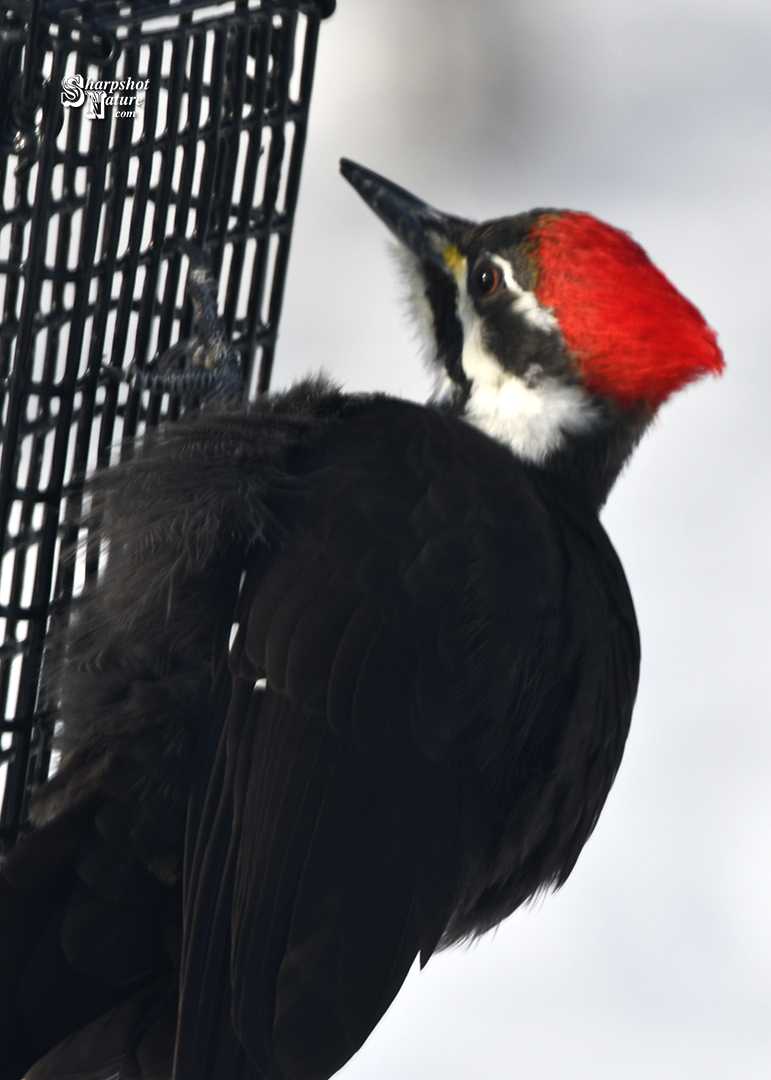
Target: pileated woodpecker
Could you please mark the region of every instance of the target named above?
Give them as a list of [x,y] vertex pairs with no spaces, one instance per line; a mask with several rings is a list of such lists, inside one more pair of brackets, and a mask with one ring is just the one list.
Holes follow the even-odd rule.
[[637,686],[639,649],[633,605],[619,560],[598,520],[598,510],[643,431],[669,394],[724,364],[712,330],[628,236],[584,213],[542,209],[479,225],[443,214],[373,173],[344,160],[341,171],[401,241],[418,312],[427,325],[438,374],[437,397],[426,407],[380,395],[346,396],[318,380],[247,407],[210,411],[147,436],[130,461],[96,478],[91,491],[109,551],[106,569],[49,651],[47,693],[60,721],[60,769],[34,796],[34,828],[7,857],[0,882],[0,1071],[7,1080],[327,1080],[363,1044],[397,992],[415,958],[493,927],[536,891],[564,883],[597,820],[621,760]]

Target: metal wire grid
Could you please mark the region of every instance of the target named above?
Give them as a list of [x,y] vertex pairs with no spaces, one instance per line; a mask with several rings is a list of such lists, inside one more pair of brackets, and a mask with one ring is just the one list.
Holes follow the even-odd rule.
[[[0,397],[3,444],[0,468],[0,507],[4,532],[0,601],[0,717],[0,773],[7,770],[0,826],[0,843],[9,847],[24,824],[26,792],[49,774],[51,719],[41,712],[37,696],[45,632],[98,567],[99,553],[73,522],[81,516],[83,479],[91,471],[120,459],[120,440],[180,413],[180,402],[166,394],[133,389],[106,376],[102,365],[143,367],[191,330],[191,314],[184,302],[184,259],[163,241],[170,236],[191,236],[206,251],[219,282],[223,320],[240,353],[250,397],[269,386],[303,152],[320,18],[332,13],[334,1],[280,3],[239,0],[229,3],[173,2],[162,5],[105,3],[79,4],[34,2],[0,6],[0,190],[4,195],[0,221]],[[84,107],[64,107],[61,81],[68,76],[97,80],[147,82],[143,107],[132,111],[105,102],[104,119],[86,119]],[[77,542],[76,561],[62,559],[62,552]]]

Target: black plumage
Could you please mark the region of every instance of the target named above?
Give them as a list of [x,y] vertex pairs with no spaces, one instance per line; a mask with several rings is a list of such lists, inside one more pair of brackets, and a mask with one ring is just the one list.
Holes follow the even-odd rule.
[[[415,958],[493,927],[537,891],[564,883],[597,820],[621,760],[637,687],[639,646],[633,606],[620,563],[598,519],[598,509],[659,403],[685,382],[723,365],[711,330],[629,238],[585,215],[542,211],[480,226],[441,214],[395,185],[349,162],[343,172],[408,247],[422,309],[431,326],[445,390],[428,408],[384,396],[346,396],[319,380],[245,407],[209,400],[199,416],[146,435],[127,461],[91,481],[92,529],[100,528],[106,569],[75,604],[69,626],[47,644],[45,694],[60,721],[58,772],[34,795],[34,828],[8,856],[0,873],[0,1080],[327,1080],[361,1046],[396,994]],[[591,349],[571,351],[552,308],[539,300],[539,241],[546,243],[553,304],[568,313],[574,292],[598,305],[594,323],[581,311]],[[685,343],[673,362],[651,334],[646,306],[626,303],[623,326],[608,322],[607,291],[618,279],[629,297],[656,295],[664,324]],[[204,274],[209,300],[197,313],[199,341],[184,346],[190,357],[218,356],[228,384],[236,377],[230,350],[213,314],[211,281]],[[564,235],[579,237],[579,265]],[[585,251],[598,244],[597,275]],[[617,397],[608,354],[620,370]]]
[[[177,970],[181,981],[177,1076],[182,1077],[328,1077],[360,1046],[397,991],[416,955],[492,926],[540,887],[564,881],[594,824],[620,760],[635,693],[639,652],[633,610],[620,566],[590,504],[455,417],[388,398],[346,398],[317,383],[242,412],[206,415],[162,432],[132,461],[98,480],[96,491],[111,552],[106,580],[82,600],[48,678],[64,723],[62,768],[35,801],[39,827],[7,860],[2,888],[6,909],[27,905],[44,887],[25,878],[25,862],[45,864],[46,890],[24,951],[4,968],[6,1037],[25,1065],[59,1039],[94,1022],[107,1048],[93,1073],[79,1063],[99,1055],[97,1033],[89,1030],[75,1076],[107,1076],[96,1068],[122,1053],[139,1061],[145,1040],[167,1039],[157,1056],[169,1067]],[[27,1074],[36,1080],[63,1075],[58,1052]],[[232,622],[238,626],[228,660],[223,659]],[[124,1066],[120,1077],[157,1074]]]

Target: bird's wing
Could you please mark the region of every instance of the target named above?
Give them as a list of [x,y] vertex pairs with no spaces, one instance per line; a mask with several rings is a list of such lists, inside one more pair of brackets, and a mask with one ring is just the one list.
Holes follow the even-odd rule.
[[[251,1060],[262,1077],[325,1078],[340,1068],[364,1041],[394,997],[418,951],[426,959],[436,947],[492,833],[500,797],[483,790],[497,768],[483,763],[511,753],[528,738],[532,698],[560,714],[559,692],[542,673],[570,674],[553,654],[561,645],[558,604],[568,571],[551,522],[509,454],[472,432],[465,442],[422,409],[386,403],[346,422],[296,466],[297,489],[276,512],[288,535],[278,555],[258,555],[243,584],[229,685],[222,683],[218,742],[204,771],[199,808],[190,832],[176,1076],[188,1080],[216,1076],[248,1077]],[[522,790],[533,780],[522,766]]]

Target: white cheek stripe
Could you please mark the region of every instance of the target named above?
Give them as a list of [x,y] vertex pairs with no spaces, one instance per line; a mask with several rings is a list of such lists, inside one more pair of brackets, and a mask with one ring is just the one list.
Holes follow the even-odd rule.
[[[564,385],[554,378],[543,377],[532,367],[527,381],[504,370],[484,345],[479,317],[467,291],[465,272],[458,276],[459,314],[463,325],[464,341],[462,365],[471,383],[471,391],[466,410],[467,419],[485,433],[506,445],[521,459],[540,464],[564,444],[566,432],[577,433],[591,429],[597,421],[596,409],[578,386]],[[432,401],[450,401],[458,388],[442,366],[437,364],[436,343],[432,311],[425,295],[425,284],[418,259],[401,246],[393,247],[407,283],[407,300],[422,342],[424,357],[437,376]],[[511,266],[506,260],[494,256],[494,261],[501,271],[515,310],[532,325],[547,333],[559,328],[551,313],[541,307],[533,293],[523,289],[515,280]]]
[[508,261],[499,256],[489,256],[490,260],[501,270],[505,286],[515,297],[512,303],[512,310],[519,315],[532,326],[545,332],[554,332],[559,330],[559,325],[553,313],[542,306],[533,292],[525,289],[515,279],[511,265]]
[[468,420],[487,434],[506,445],[520,458],[538,464],[542,463],[563,446],[567,434],[585,432],[594,427],[598,419],[595,406],[578,385],[564,383],[552,377],[539,375],[535,367],[531,369],[531,383],[503,369],[484,344],[481,331],[481,321],[463,286],[461,284],[460,311],[464,331],[463,368],[472,385],[466,412]]
[[515,312],[523,317],[523,319],[533,327],[548,333],[559,331],[559,325],[554,315],[540,304],[533,292],[523,291],[521,295],[514,300],[512,307]]

